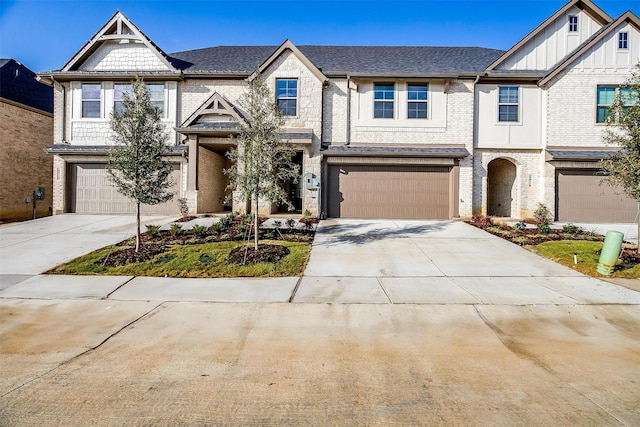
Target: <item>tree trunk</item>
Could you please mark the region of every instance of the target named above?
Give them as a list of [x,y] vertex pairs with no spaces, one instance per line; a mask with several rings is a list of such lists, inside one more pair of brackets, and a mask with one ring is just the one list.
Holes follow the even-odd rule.
[[636,250],[639,254],[640,252],[640,200],[638,200],[638,204],[637,221],[637,246]]
[[136,202],[136,222],[137,226],[136,237],[136,245],[135,252],[138,253],[140,248],[141,236],[141,231],[140,210],[140,202]]
[[256,200],[254,218],[254,250],[257,251],[258,249],[259,238],[258,227],[258,210],[259,200],[257,196],[256,195]]

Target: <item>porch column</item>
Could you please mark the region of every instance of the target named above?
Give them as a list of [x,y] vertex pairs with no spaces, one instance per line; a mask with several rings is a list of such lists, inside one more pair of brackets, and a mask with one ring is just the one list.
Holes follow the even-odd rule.
[[194,191],[198,189],[198,139],[197,135],[188,135],[188,174],[187,191]]

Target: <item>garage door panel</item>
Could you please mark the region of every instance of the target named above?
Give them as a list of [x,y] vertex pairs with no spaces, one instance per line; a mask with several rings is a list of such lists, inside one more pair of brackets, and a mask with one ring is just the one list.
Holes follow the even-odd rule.
[[558,170],[556,182],[557,221],[586,222],[604,222],[625,223],[634,221],[637,210],[637,202],[621,194],[617,194],[614,188],[604,183],[600,185],[603,176],[594,170]]
[[371,218],[449,218],[449,184],[450,174],[449,167],[361,165],[329,165],[329,216],[336,217]]
[[[71,164],[70,169],[71,177],[69,190],[70,202],[69,211],[78,213],[123,214],[136,213],[135,204],[129,199],[118,192],[108,175],[105,164]],[[179,209],[177,201],[178,187],[180,180],[180,172],[179,165],[172,165],[173,169],[171,176],[174,186],[170,189],[174,194],[174,199],[166,203],[151,206],[143,205],[141,211],[145,214],[179,214]]]

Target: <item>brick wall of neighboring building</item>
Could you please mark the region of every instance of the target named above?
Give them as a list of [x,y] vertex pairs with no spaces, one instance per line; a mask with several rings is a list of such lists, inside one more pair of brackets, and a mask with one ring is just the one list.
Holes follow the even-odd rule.
[[45,188],[45,199],[36,201],[36,217],[48,216],[52,201],[52,157],[43,151],[52,144],[53,126],[53,119],[51,114],[37,112],[11,103],[0,101],[0,138],[3,148],[0,152],[0,169],[2,185],[0,189],[0,219],[19,220],[33,218],[33,203],[25,203],[25,198],[32,198],[34,191],[41,187]]

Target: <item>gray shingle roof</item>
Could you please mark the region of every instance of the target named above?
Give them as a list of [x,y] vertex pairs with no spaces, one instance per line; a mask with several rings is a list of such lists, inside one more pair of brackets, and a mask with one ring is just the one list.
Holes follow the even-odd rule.
[[53,88],[37,81],[35,73],[23,65],[12,59],[0,59],[0,97],[40,110],[51,113],[53,112]]
[[[447,74],[478,73],[484,71],[486,67],[504,52],[500,50],[476,47],[367,46],[298,46],[299,50],[318,68],[327,75],[352,73],[365,74]],[[173,58],[182,61],[182,69],[186,72],[232,73],[247,74],[252,72],[276,50],[278,46],[220,46],[169,54]]]

